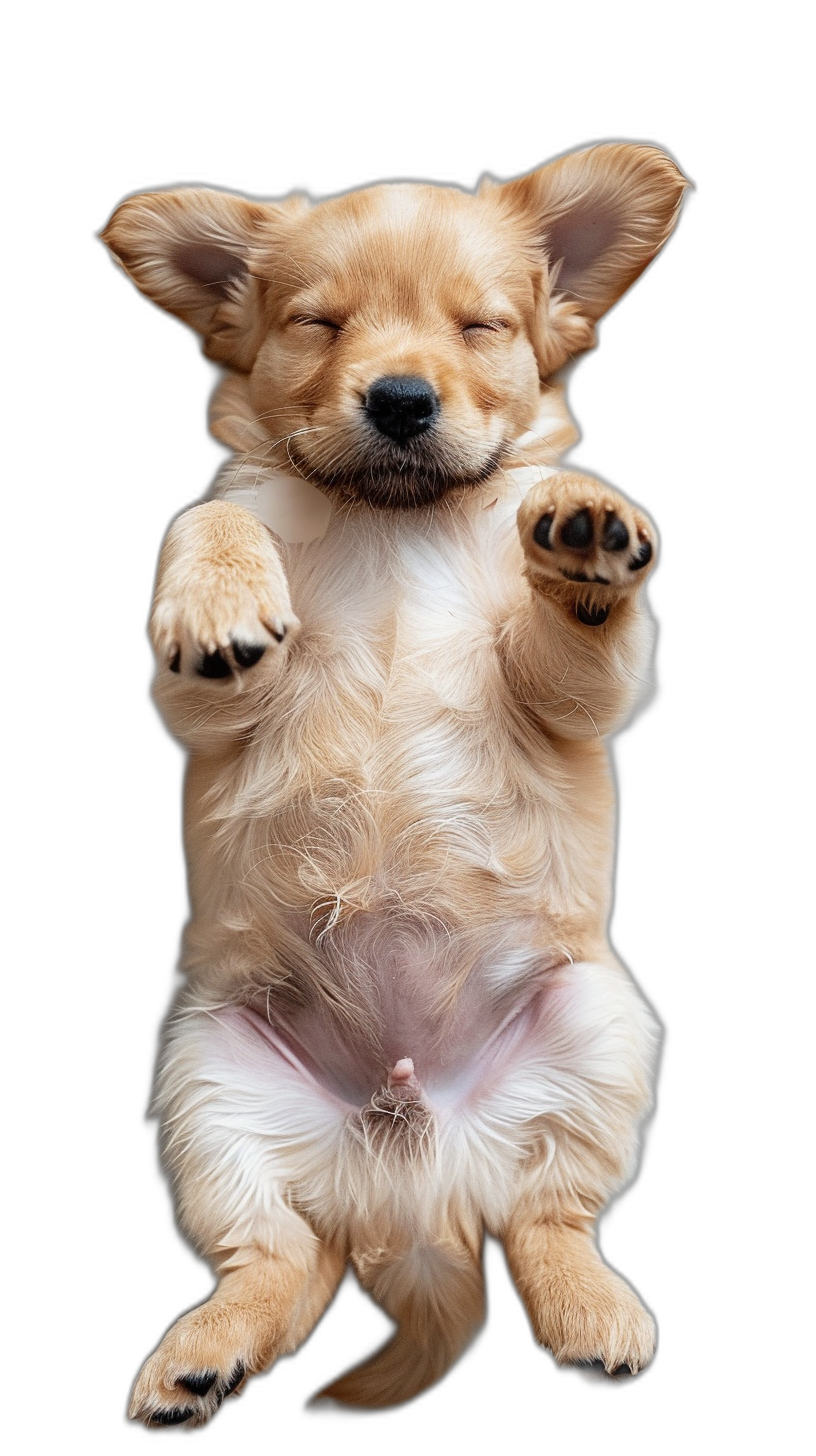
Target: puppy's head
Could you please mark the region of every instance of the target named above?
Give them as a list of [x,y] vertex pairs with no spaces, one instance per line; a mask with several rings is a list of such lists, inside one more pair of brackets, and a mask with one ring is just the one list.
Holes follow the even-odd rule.
[[190,189],[133,196],[116,210],[102,237],[143,292],[203,333],[207,355],[248,376],[252,409],[267,433],[270,462],[286,463],[320,486],[385,507],[418,507],[488,478],[537,414],[541,382],[594,341],[594,324],[649,263],[673,227],[686,183],[673,162],[656,148],[635,145],[604,145],[570,156],[506,185],[484,184],[478,195],[427,185],[382,185],[310,206],[303,198],[260,204],[213,191]]

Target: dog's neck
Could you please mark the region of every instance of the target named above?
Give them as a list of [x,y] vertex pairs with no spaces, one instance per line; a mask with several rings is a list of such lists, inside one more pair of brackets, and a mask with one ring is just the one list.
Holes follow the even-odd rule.
[[[305,544],[324,536],[333,512],[332,502],[322,491],[291,469],[270,460],[274,444],[272,436],[256,416],[249,397],[249,382],[246,376],[229,375],[214,394],[210,409],[210,427],[213,435],[236,452],[236,456],[220,471],[210,494],[246,507],[287,544]],[[520,500],[532,486],[556,469],[561,455],[579,438],[560,385],[546,385],[542,388],[538,415],[532,425],[514,441],[510,454],[496,473],[478,489],[481,496],[497,498],[511,493]]]

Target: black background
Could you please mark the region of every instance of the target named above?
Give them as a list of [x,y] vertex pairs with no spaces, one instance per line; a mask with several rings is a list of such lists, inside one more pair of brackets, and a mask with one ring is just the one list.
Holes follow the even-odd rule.
[[[710,168],[706,143],[670,98],[575,109],[514,100],[498,118],[458,88],[455,115],[435,124],[420,91],[395,98],[386,125],[380,109],[360,104],[355,124],[323,94],[318,132],[276,107],[265,132],[257,99],[249,136],[232,107],[221,126],[212,115],[120,137],[116,86],[109,97],[108,144],[86,167],[80,233],[89,306],[70,325],[90,329],[91,377],[82,379],[82,437],[92,441],[92,488],[76,510],[87,526],[76,578],[98,620],[105,696],[86,718],[93,853],[87,881],[89,951],[99,968],[89,979],[89,1102],[78,1130],[76,1199],[112,1253],[100,1262],[83,1242],[76,1256],[93,1271],[91,1300],[104,1330],[92,1422],[110,1450],[155,1438],[123,1422],[128,1390],[142,1360],[179,1313],[206,1295],[211,1281],[175,1235],[146,1113],[157,1027],[169,997],[186,900],[181,851],[181,759],[149,706],[150,658],[144,631],[157,552],[171,514],[201,495],[221,457],[204,430],[212,373],[191,333],[149,305],[108,260],[95,234],[124,195],[177,183],[206,183],[268,198],[301,188],[317,197],[383,179],[434,179],[472,187],[484,171],[504,180],[594,140],[639,140],[666,146],[695,185],[674,240],[600,329],[600,349],[578,368],[569,396],[584,438],[573,456],[651,510],[663,534],[663,559],[649,592],[662,627],[659,696],[615,747],[623,798],[613,939],[667,1027],[658,1106],[639,1181],[606,1216],[601,1235],[606,1257],[633,1282],[660,1321],[660,1350],[650,1374],[623,1390],[595,1390],[559,1373],[535,1347],[497,1251],[487,1248],[490,1326],[439,1389],[402,1411],[370,1417],[302,1414],[307,1396],[379,1342],[387,1325],[349,1286],[302,1351],[253,1385],[194,1441],[248,1450],[249,1440],[327,1441],[342,1435],[366,1448],[452,1433],[467,1439],[496,1424],[536,1441],[555,1430],[644,1442],[688,1413],[685,1390],[706,1378],[689,1326],[697,1301],[697,1227],[708,1206],[697,1172],[706,1120],[700,1079],[709,1045],[697,1014],[698,921],[689,916],[699,801],[699,665],[708,652],[707,625],[697,603],[705,549],[694,512],[694,483],[707,423],[701,397],[701,279]],[[98,1020],[101,996],[110,1016],[108,1029]]]

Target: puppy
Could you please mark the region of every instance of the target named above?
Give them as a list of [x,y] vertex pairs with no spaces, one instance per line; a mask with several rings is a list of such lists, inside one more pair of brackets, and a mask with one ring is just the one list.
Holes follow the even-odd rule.
[[650,520],[609,486],[556,464],[575,437],[555,373],[594,342],[596,322],[650,262],[673,228],[686,182],[668,156],[646,145],[601,145],[477,194],[434,186],[381,185],[311,206],[301,196],[269,204],[196,188],[136,196],[119,206],[102,236],[140,290],[203,334],[206,353],[228,371],[213,406],[213,430],[237,451],[205,501],[173,522],[161,555],[151,628],[157,660],[156,697],[169,728],[190,748],[185,824],[192,910],[182,955],[188,983],[166,1026],[156,1096],[181,1225],[218,1276],[214,1295],[172,1327],[137,1378],[129,1413],[150,1425],[203,1424],[250,1377],[307,1337],[349,1263],[399,1327],[390,1344],[323,1394],[368,1407],[403,1402],[439,1378],[483,1320],[483,1231],[500,1238],[538,1340],[559,1360],[641,1370],[654,1353],[654,1323],[633,1291],[598,1255],[594,1225],[606,1201],[629,1177],[650,1092],[656,1024],[607,944],[614,809],[604,737],[624,722],[642,686],[651,642],[641,591],[656,559]]

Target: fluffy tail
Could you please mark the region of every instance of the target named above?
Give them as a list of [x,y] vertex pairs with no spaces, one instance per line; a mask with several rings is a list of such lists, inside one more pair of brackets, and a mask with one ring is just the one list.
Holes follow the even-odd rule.
[[406,1401],[430,1386],[445,1373],[481,1325],[484,1317],[484,1287],[479,1254],[462,1243],[453,1241],[396,1252],[379,1250],[352,1255],[360,1282],[400,1325],[394,1337],[370,1359],[339,1378],[316,1396],[362,1407],[386,1407]]

